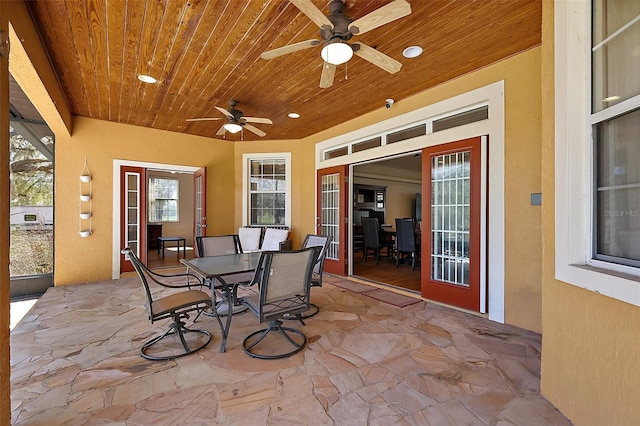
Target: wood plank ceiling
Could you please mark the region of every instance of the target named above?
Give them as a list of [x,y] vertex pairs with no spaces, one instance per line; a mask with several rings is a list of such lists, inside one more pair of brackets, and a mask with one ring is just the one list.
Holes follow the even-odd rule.
[[[402,99],[540,44],[541,38],[541,0],[408,0],[413,11],[410,15],[353,38],[383,52],[401,63],[403,69],[392,75],[355,55],[346,65],[338,65],[332,88],[320,89],[319,82],[323,63],[318,46],[269,60],[260,59],[261,52],[319,37],[319,27],[287,0],[36,0],[26,2],[74,115],[209,137],[213,137],[224,121],[188,122],[184,119],[199,117],[223,117],[213,106],[229,108],[229,99],[239,100],[238,108],[248,116],[270,118],[274,123],[254,125],[267,133],[266,139],[296,139],[308,136],[382,107],[386,98]],[[346,14],[356,20],[391,1],[386,0],[346,0]],[[411,45],[421,46],[425,52],[416,59],[403,58],[402,50]],[[158,78],[158,84],[144,84],[136,78],[140,73]],[[323,13],[328,14],[328,0],[312,0]],[[244,140],[262,139],[245,130]],[[293,111],[301,115],[300,119],[289,119],[286,114]],[[240,140],[242,134],[226,135],[230,140]]]

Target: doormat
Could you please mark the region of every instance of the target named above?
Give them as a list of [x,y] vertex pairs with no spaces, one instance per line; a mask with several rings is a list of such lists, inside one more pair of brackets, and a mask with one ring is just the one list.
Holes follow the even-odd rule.
[[341,281],[333,282],[332,285],[357,293],[363,293],[372,290],[372,286],[367,285],[348,280],[343,280]]
[[390,304],[399,307],[405,307],[420,302],[421,299],[403,295],[392,291],[378,288],[348,280],[343,280],[341,281],[333,282],[332,285],[357,293],[362,294],[382,302]]
[[403,307],[420,302],[422,300],[412,297],[403,295],[398,293],[383,289],[375,289],[367,291],[360,293],[377,300],[399,307]]

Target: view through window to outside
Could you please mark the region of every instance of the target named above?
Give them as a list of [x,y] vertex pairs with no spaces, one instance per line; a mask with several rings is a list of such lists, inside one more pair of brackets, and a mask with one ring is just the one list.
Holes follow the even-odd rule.
[[[52,136],[40,136],[47,127],[42,125],[27,125],[12,120],[10,128],[10,151],[9,155],[10,171],[10,277],[30,275],[48,274],[53,272],[53,179],[54,175],[53,158],[48,158],[40,150],[52,152],[53,140]],[[30,140],[39,145],[40,149],[35,147]],[[41,128],[34,131],[34,127]]]

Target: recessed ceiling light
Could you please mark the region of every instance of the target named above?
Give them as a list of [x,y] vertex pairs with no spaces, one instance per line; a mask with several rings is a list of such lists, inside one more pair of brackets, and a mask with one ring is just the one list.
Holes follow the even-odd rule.
[[414,58],[422,54],[423,50],[421,47],[417,46],[411,46],[406,48],[403,52],[403,56],[407,58]]
[[288,114],[288,117],[291,118],[296,119],[300,117],[300,114],[293,112],[292,112]]
[[611,102],[616,101],[620,99],[620,96],[610,96],[604,99],[603,98],[603,102]]
[[154,84],[158,81],[155,78],[147,75],[141,75],[138,75],[138,79],[143,82],[153,84]]

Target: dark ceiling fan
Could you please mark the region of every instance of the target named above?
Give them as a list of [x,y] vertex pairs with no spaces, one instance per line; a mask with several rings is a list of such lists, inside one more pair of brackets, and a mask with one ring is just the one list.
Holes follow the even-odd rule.
[[[267,133],[248,123],[269,124],[273,124],[272,120],[267,118],[253,117],[248,117],[244,116],[242,111],[236,109],[238,101],[234,100],[230,100],[229,103],[231,107],[229,110],[217,106],[213,106],[226,117],[228,122],[222,125],[215,135],[222,136],[227,132],[234,133],[240,132],[244,128],[261,137],[264,137]],[[222,120],[222,117],[203,117],[201,118],[197,118],[185,119],[189,122],[208,121]]]
[[396,0],[354,21],[344,13],[346,6],[342,0],[332,0],[329,5],[330,14],[326,16],[309,0],[288,0],[293,4],[319,27],[322,40],[314,39],[296,43],[262,53],[261,58],[269,60],[287,54],[319,45],[324,43],[321,55],[324,61],[320,84],[320,88],[327,88],[332,86],[337,65],[348,61],[354,54],[366,60],[392,74],[398,72],[401,67],[401,63],[371,47],[361,43],[348,43],[354,35],[362,34],[410,14],[412,9],[406,0]]

